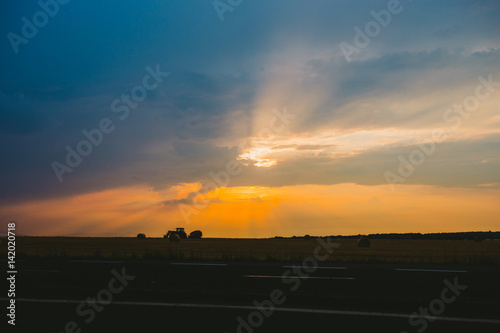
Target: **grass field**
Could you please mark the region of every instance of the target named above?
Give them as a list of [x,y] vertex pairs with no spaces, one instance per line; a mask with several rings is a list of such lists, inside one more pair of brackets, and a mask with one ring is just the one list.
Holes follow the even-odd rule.
[[[249,261],[278,261],[289,262],[298,261],[311,255],[318,244],[315,239],[218,239],[214,238],[198,239],[185,239],[178,243],[172,243],[162,238],[137,239],[133,238],[96,238],[74,237],[24,237],[16,238],[16,259],[28,258],[107,259],[123,259],[174,260]],[[418,263],[488,264],[500,264],[500,242],[496,240],[486,240],[482,242],[459,240],[371,240],[370,248],[358,248],[356,239],[335,239],[340,245],[329,258],[328,262],[383,262]],[[1,253],[3,258],[7,257],[6,240],[2,239]]]

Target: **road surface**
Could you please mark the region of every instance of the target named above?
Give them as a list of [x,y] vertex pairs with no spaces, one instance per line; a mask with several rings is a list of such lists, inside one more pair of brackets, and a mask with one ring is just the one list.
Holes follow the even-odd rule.
[[[500,332],[500,267],[425,265],[378,264],[326,264],[315,267],[303,267],[299,264],[281,263],[170,262],[156,261],[27,260],[19,263],[16,285],[16,329],[10,331],[28,332],[155,332],[161,327],[172,332],[314,332],[327,330],[333,332],[398,332]],[[2,298],[4,305],[8,298]]]

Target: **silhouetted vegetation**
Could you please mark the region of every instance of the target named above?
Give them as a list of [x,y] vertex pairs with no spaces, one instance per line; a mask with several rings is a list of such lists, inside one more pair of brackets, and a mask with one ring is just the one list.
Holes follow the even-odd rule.
[[[478,237],[484,239],[500,239],[500,232],[495,232],[490,231],[486,232],[467,232],[445,233],[428,233],[424,234],[420,233],[384,233],[370,234],[366,236],[371,239],[403,239],[426,240],[474,240]],[[350,235],[346,236],[340,235],[330,236],[335,238],[342,239],[356,239],[361,237],[361,235]]]

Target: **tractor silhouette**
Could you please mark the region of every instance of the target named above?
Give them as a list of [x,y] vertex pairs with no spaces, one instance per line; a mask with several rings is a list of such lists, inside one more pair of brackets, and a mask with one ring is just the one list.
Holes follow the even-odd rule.
[[171,237],[175,237],[172,235],[176,235],[181,239],[186,239],[187,237],[187,235],[183,228],[176,228],[176,230],[174,231],[169,230],[165,236],[164,234],[164,238],[168,238],[169,240]]

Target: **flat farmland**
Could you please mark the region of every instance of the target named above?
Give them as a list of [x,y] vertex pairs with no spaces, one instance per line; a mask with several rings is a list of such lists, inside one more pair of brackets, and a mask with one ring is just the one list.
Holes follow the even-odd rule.
[[[226,261],[271,262],[295,262],[312,255],[319,243],[315,238],[307,239],[298,238],[272,239],[227,239],[217,238],[185,239],[175,244],[163,238],[138,239],[122,237],[118,238],[70,237],[40,237],[18,236],[16,240],[16,255],[18,259],[26,258],[91,259],[134,259],[184,261]],[[486,264],[500,264],[500,240],[487,240],[480,242],[465,240],[395,240],[373,239],[369,248],[358,248],[356,239],[333,239],[329,242],[339,244],[326,262],[366,262],[409,263]],[[5,246],[2,246],[1,252],[3,257],[7,255]]]

